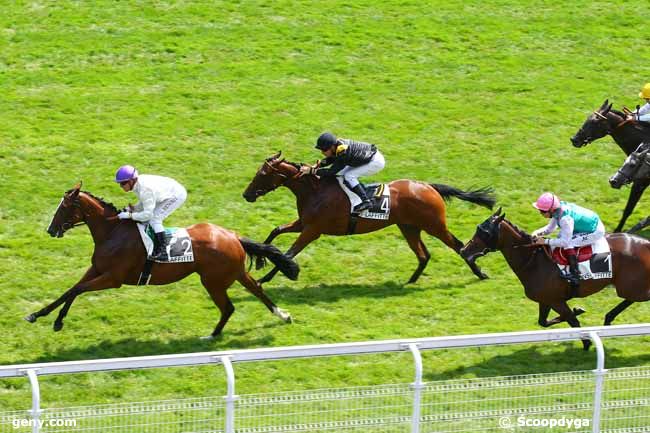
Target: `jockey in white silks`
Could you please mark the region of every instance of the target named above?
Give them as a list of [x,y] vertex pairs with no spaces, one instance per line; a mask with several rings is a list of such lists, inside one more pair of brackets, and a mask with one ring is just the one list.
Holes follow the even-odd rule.
[[554,248],[559,247],[564,249],[569,263],[570,273],[564,276],[574,289],[578,287],[580,279],[578,264],[577,252],[574,248],[593,244],[605,235],[605,228],[599,217],[595,212],[572,203],[561,201],[553,193],[547,192],[541,195],[536,202],[532,204],[544,216],[551,219],[548,224],[532,233],[533,237],[545,236],[551,233],[559,226],[560,232],[557,238],[553,239],[538,238],[536,243],[540,245],[545,244]]
[[361,199],[361,203],[354,207],[353,212],[358,213],[371,207],[371,203],[358,179],[359,177],[373,175],[383,169],[385,165],[384,157],[374,144],[339,138],[328,132],[319,135],[316,146],[326,157],[319,162],[319,167],[302,166],[300,171],[304,174],[313,174],[317,176],[340,176],[344,178],[344,183]]
[[178,182],[172,178],[154,175],[139,175],[137,170],[132,166],[126,165],[119,168],[115,177],[115,182],[119,183],[125,192],[133,191],[139,201],[127,211],[120,212],[117,216],[121,219],[129,219],[149,224],[154,231],[156,240],[152,258],[163,261],[167,260],[167,245],[168,239],[165,233],[163,222],[170,214],[185,202],[187,195],[186,189]]

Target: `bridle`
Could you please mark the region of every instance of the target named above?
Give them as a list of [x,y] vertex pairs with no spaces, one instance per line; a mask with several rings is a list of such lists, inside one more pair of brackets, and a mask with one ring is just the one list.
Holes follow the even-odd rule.
[[296,179],[301,176],[301,172],[299,171],[295,174],[291,176],[287,175],[270,163],[270,161],[275,161],[274,159],[270,159],[265,161],[261,169],[260,170],[260,174],[265,175],[272,174],[279,177],[282,180],[278,183],[270,188],[266,189],[258,189],[254,192],[257,197],[267,194],[271,192],[284,185],[288,180],[292,179]]
[[66,205],[65,198],[61,204],[62,207],[67,210],[71,206],[75,208],[79,208],[82,216],[82,220],[76,223],[70,223],[66,221],[60,225],[64,233],[72,228],[86,224],[86,214],[80,204],[78,197],[72,200],[72,205]]

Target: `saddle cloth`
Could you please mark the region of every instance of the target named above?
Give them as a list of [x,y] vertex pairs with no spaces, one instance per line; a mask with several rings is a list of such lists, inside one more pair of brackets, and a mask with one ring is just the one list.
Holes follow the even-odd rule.
[[[171,237],[167,246],[167,250],[168,260],[164,261],[155,260],[157,262],[164,263],[194,262],[193,248],[190,236],[185,228],[165,228],[166,236]],[[154,233],[152,228],[147,224],[137,223],[138,228],[148,257],[150,257],[154,248]]]
[[[579,247],[578,252],[578,268],[581,280],[611,278],[612,274],[611,252],[606,238],[603,237],[591,245]],[[557,264],[561,272],[569,272],[569,267],[567,259],[563,249],[559,248],[554,248],[552,252],[553,261]]]
[[[373,183],[364,186],[367,195],[371,202],[372,207],[359,213],[359,217],[363,218],[385,220],[389,219],[390,213],[390,190],[386,184]],[[355,206],[361,203],[361,199],[345,185],[343,177],[337,176],[337,180],[345,193],[348,197],[350,202],[350,210],[351,214]]]

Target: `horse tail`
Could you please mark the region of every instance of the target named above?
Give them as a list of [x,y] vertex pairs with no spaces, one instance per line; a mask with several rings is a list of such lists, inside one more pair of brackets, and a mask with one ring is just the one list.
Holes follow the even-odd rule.
[[443,200],[447,201],[454,197],[492,209],[496,202],[496,199],[493,188],[487,187],[482,188],[471,191],[463,191],[448,185],[440,184],[429,184],[442,196]]
[[259,243],[246,238],[239,238],[240,243],[251,260],[259,258],[257,257],[267,258],[288,278],[292,280],[297,280],[300,269],[297,263],[286,255],[282,253],[279,249],[272,245],[268,244]]

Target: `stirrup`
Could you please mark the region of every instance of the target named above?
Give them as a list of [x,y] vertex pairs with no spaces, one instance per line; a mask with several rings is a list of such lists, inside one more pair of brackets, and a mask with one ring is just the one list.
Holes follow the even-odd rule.
[[359,213],[365,210],[370,209],[372,205],[371,204],[369,200],[367,201],[363,201],[359,204],[354,207],[353,210],[354,213]]

